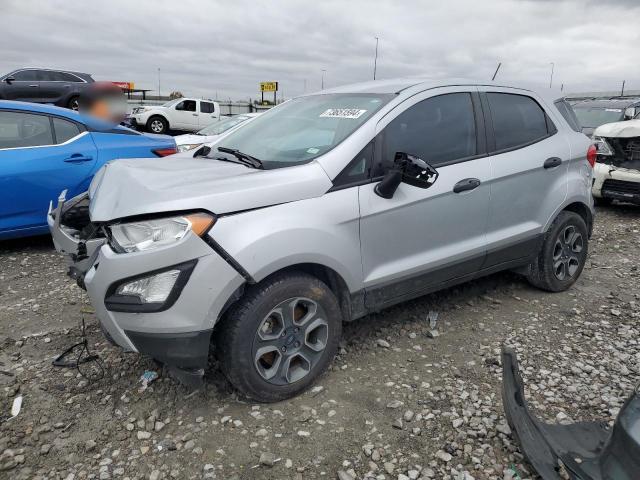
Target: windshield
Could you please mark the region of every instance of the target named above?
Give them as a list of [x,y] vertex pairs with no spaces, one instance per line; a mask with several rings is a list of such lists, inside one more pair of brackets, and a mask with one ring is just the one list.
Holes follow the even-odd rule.
[[198,134],[203,135],[219,135],[250,118],[244,115],[238,115],[230,118],[222,119],[211,124],[197,132]]
[[603,124],[615,122],[622,120],[623,116],[623,110],[616,108],[588,107],[579,107],[574,105],[573,109],[580,123],[583,128],[596,128]]
[[331,150],[350,135],[386,103],[391,99],[394,95],[366,94],[320,94],[310,96],[295,98],[274,108],[223,138],[216,146],[234,149],[261,160],[265,169],[283,167],[305,163]]
[[168,101],[160,106],[164,107],[169,107],[183,100],[182,98],[179,98]]

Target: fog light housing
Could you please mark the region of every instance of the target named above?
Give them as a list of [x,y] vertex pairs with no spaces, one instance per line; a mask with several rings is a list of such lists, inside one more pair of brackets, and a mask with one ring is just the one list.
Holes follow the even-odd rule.
[[112,284],[107,291],[105,299],[105,306],[109,311],[140,313],[149,312],[158,312],[166,310],[172,306],[178,298],[184,286],[187,282],[197,262],[193,260],[188,262],[124,279]]
[[137,296],[141,303],[150,303],[165,302],[171,292],[180,273],[180,270],[170,270],[168,271],[145,277],[120,285],[116,290],[116,295],[122,295]]

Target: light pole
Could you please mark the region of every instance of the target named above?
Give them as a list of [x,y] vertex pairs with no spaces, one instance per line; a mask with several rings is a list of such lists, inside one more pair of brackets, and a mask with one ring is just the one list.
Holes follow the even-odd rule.
[[554,62],[552,62],[550,63],[551,67],[550,83],[549,88],[553,87],[552,86],[554,70]]
[[320,71],[322,72],[321,81],[321,90],[325,89],[324,88],[324,75],[326,71],[327,70],[323,69]]
[[159,66],[157,70],[158,74],[158,98],[160,101],[161,94],[160,85],[161,87],[160,76],[161,70]]
[[374,63],[373,80],[377,79],[376,78],[377,63],[378,49],[379,37],[375,36],[376,41],[376,45],[375,52]]

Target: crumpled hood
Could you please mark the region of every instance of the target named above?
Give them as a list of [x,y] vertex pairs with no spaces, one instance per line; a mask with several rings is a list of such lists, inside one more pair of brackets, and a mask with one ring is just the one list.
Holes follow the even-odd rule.
[[609,138],[623,138],[640,137],[640,119],[636,120],[630,120],[605,124],[597,128],[594,132],[594,136],[597,136]]
[[294,201],[320,196],[331,188],[332,182],[318,163],[314,162],[304,165],[268,170],[253,169],[242,165],[205,158],[193,158],[191,154],[179,154],[160,159],[126,159],[109,162],[98,171],[90,187],[90,217],[93,222],[103,222],[130,216],[166,212],[204,209],[216,214],[221,214]]

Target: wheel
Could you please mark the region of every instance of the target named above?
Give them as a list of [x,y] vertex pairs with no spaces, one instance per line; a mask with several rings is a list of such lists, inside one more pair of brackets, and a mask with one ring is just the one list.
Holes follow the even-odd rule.
[[67,105],[68,108],[72,110],[77,111],[79,110],[79,97],[75,96],[70,99]]
[[594,204],[597,206],[609,206],[612,204],[613,200],[614,199],[602,197],[595,197],[594,195]]
[[327,369],[337,350],[342,328],[342,316],[337,299],[329,288],[315,277],[302,273],[289,273],[276,275],[260,284],[249,287],[244,296],[225,317],[216,336],[216,353],[223,372],[230,382],[244,395],[258,401],[272,402],[290,398],[305,390]]
[[559,292],[568,289],[579,277],[584,267],[588,251],[588,231],[584,219],[575,212],[563,211],[556,218],[547,232],[538,256],[530,266],[527,278],[531,284],[541,289],[553,292]]
[[168,122],[163,117],[159,116],[152,116],[147,122],[147,131],[151,133],[160,134],[164,134],[168,129]]

